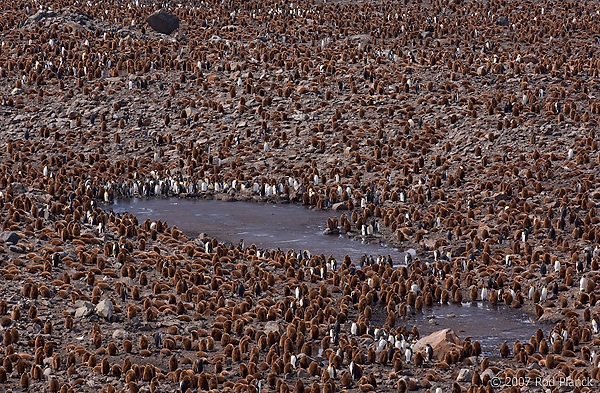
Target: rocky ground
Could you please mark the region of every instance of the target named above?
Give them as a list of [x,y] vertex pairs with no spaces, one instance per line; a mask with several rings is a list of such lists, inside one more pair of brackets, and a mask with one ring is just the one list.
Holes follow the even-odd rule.
[[[80,391],[221,391],[336,392],[340,391],[519,392],[598,391],[597,247],[600,237],[595,207],[600,195],[596,179],[600,157],[598,146],[599,2],[452,1],[448,2],[210,2],[173,4],[169,10],[179,18],[179,29],[168,36],[154,31],[144,21],[159,5],[144,1],[114,2],[5,1],[0,22],[0,174],[2,237],[0,245],[2,360],[0,386],[7,390]],[[329,231],[364,235],[402,249],[415,248],[419,256],[407,267],[302,257],[282,251],[235,247],[207,237],[194,239],[163,222],[140,222],[131,215],[117,216],[98,207],[120,197],[178,196],[292,202],[332,211]],[[416,348],[410,361],[392,340],[411,345],[418,338],[404,318],[436,303],[482,300],[522,309],[554,327],[498,349],[498,356],[478,356],[476,337],[457,341],[428,361]]]

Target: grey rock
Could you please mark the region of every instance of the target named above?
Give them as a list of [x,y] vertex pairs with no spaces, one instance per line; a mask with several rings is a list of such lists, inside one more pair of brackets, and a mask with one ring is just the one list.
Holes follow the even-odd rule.
[[111,300],[104,299],[97,304],[95,310],[98,316],[106,319],[110,321],[111,320],[114,313],[114,306]]
[[12,182],[13,193],[16,197],[16,195],[20,195],[25,193],[28,191],[27,188],[26,184],[25,184],[21,182],[14,182],[13,184]]
[[495,24],[499,26],[505,26],[505,27],[510,25],[509,19],[505,16],[501,16],[496,20]]
[[474,374],[473,370],[469,369],[461,369],[457,378],[457,382],[471,382]]
[[308,120],[308,115],[302,112],[297,112],[291,116],[293,120],[299,121],[300,122]]
[[563,313],[555,312],[545,312],[538,320],[539,323],[546,323],[550,324],[550,323],[554,324],[559,322],[565,317],[561,314]]
[[281,327],[278,323],[274,322],[269,322],[265,325],[264,329],[267,333],[272,331],[275,332],[281,332]]
[[59,255],[61,259],[66,258],[64,257],[69,257],[76,261],[79,261],[79,259],[77,255],[71,250],[69,250],[65,251],[59,252]]
[[4,240],[5,243],[17,244],[20,239],[19,235],[17,233],[10,231],[2,231],[4,232],[0,233],[0,238]]
[[537,362],[533,362],[528,368],[530,369],[541,370],[541,366]]
[[348,208],[347,202],[337,202],[332,205],[332,210],[336,211],[343,210],[347,210]]
[[27,19],[31,19],[33,22],[37,22],[46,17],[53,17],[55,14],[51,12],[47,13],[45,11],[41,10],[37,12],[37,13]]
[[23,248],[17,245],[9,245],[9,250],[16,253],[23,253],[26,251]]
[[235,117],[230,115],[226,116],[224,116],[222,120],[222,123],[226,125],[229,124],[233,123],[235,121]]
[[93,304],[91,302],[85,301],[82,305],[77,308],[75,312],[75,317],[77,318],[81,318],[86,317],[90,315],[94,312],[95,308]]
[[339,228],[326,228],[323,232],[324,235],[338,235],[340,233]]
[[191,118],[199,111],[196,108],[188,107],[185,109],[186,115],[187,117]]
[[122,329],[118,329],[114,331],[112,335],[113,339],[118,340],[123,340],[130,339],[131,335],[126,331]]
[[162,9],[155,12],[147,17],[146,21],[150,26],[154,30],[160,33],[166,34],[170,34],[174,31],[179,28],[179,21],[178,17],[171,13]]
[[481,380],[484,380],[484,378],[486,375],[489,376],[490,379],[495,377],[497,375],[489,368],[486,369],[486,370],[482,372],[480,376]]

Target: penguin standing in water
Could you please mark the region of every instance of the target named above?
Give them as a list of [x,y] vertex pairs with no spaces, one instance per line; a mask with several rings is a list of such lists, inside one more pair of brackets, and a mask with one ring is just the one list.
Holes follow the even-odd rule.
[[484,301],[488,300],[489,292],[487,286],[485,286],[482,288],[481,297],[482,301]]

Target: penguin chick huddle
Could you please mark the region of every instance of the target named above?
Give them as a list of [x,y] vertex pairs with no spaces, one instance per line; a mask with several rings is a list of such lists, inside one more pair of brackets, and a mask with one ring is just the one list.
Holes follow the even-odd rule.
[[[150,1],[5,1],[0,19],[0,202],[1,345],[0,388],[12,391],[35,389],[53,392],[272,391],[321,392],[354,391],[493,392],[492,377],[598,381],[598,282],[600,234],[595,204],[600,198],[597,177],[600,154],[598,150],[598,2],[431,1],[337,2],[214,1],[162,4]],[[175,226],[100,209],[122,197],[195,197],[296,203],[332,212],[327,232],[417,251],[400,267],[381,259],[332,261],[327,256],[225,243],[213,238],[192,239]],[[429,307],[470,301],[525,310],[540,326],[533,336],[504,345],[492,354],[481,354],[478,339],[466,337],[439,358],[435,346],[418,349],[411,318]],[[167,36],[153,31],[144,19],[164,5],[182,22],[177,32]],[[458,375],[463,367],[474,371],[471,379]],[[580,382],[572,391],[595,391]]]

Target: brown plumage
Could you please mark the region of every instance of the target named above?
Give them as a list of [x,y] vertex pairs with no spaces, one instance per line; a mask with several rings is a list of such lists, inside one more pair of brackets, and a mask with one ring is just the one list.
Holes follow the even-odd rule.
[[414,355],[414,364],[419,367],[423,365],[424,360],[423,356],[421,352],[416,352]]
[[353,383],[352,377],[351,377],[349,372],[348,371],[344,371],[340,380],[341,385],[345,387],[351,387]]
[[471,287],[470,296],[471,301],[476,301],[478,296],[478,294],[477,287],[474,285]]
[[142,349],[147,349],[148,347],[148,339],[146,335],[142,334],[139,340],[139,348]]
[[59,391],[60,386],[57,378],[53,377],[52,377],[49,383],[49,391],[53,393],[55,393]]
[[22,373],[20,379],[20,385],[22,388],[27,389],[29,386],[30,382],[28,373]]

